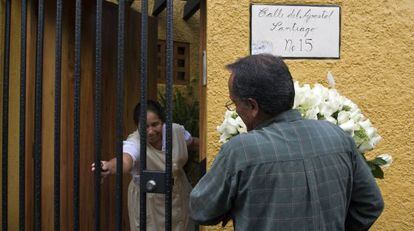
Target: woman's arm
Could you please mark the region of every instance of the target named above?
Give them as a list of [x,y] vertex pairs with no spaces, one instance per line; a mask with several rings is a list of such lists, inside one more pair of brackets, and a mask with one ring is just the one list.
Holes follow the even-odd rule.
[[[117,159],[115,158],[110,159],[112,160],[106,161],[101,161],[101,176],[104,177],[105,177],[111,174],[115,174],[116,172],[116,165]],[[127,153],[123,153],[123,173],[129,173],[131,170],[133,166],[133,161],[132,157],[128,154]],[[95,171],[95,163],[93,163],[92,166],[92,171]]]
[[187,145],[188,150],[197,151],[199,148],[199,138],[197,137],[192,137],[192,141],[189,143]]

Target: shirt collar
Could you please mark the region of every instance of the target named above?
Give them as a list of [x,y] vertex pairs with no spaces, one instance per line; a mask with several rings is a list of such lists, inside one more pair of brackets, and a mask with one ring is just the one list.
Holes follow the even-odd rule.
[[289,122],[300,120],[302,119],[302,117],[299,111],[295,109],[290,109],[292,110],[285,111],[276,116],[261,123],[255,128],[252,130],[257,130],[267,126],[272,123]]

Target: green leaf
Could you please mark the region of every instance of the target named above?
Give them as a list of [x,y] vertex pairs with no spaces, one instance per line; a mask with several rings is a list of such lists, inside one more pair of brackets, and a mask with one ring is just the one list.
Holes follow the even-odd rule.
[[303,118],[304,116],[305,118],[306,112],[308,108],[304,107],[303,105],[299,105],[296,109],[299,111]]
[[317,116],[318,120],[325,120],[325,119],[324,115],[318,113]]
[[[187,100],[189,93],[184,94],[178,90],[175,89],[173,99],[173,122],[180,124],[184,126],[186,130],[190,132],[190,134],[197,137],[199,134],[199,102],[195,100]],[[166,104],[166,100],[164,95],[160,91],[158,96],[160,104],[165,108]]]
[[337,120],[338,118],[339,110],[335,112],[332,114],[332,117]]
[[381,158],[377,157],[373,160],[371,161],[376,165],[381,166],[387,164],[387,162]]
[[380,167],[375,165],[374,169],[371,170],[371,171],[375,178],[384,179],[384,174],[381,168]]
[[362,128],[362,127],[358,130],[354,131],[354,134],[353,138],[357,146],[361,145],[364,142],[368,140],[369,140],[369,138],[365,130],[365,129]]
[[236,113],[232,113],[231,117],[234,119],[236,119],[238,116],[238,114]]
[[371,172],[375,178],[383,179],[384,178],[384,174],[380,166],[375,163],[374,160],[370,160],[366,161],[367,164],[371,170]]

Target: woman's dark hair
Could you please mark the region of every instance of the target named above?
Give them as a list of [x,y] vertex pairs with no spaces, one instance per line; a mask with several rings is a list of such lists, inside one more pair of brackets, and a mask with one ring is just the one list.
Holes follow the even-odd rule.
[[282,59],[282,58],[268,54],[260,54],[258,55],[251,55],[240,59],[233,63],[226,66],[232,73],[233,77],[233,82],[231,91],[234,96],[241,100],[251,98],[257,101],[260,109],[268,115],[275,116],[285,111],[290,110],[293,106],[295,93],[293,81],[289,69]]
[[[164,124],[165,121],[165,116],[163,107],[157,102],[152,100],[148,100],[147,103],[147,111],[150,111],[156,114]],[[140,118],[140,102],[135,106],[134,111],[133,118],[136,125],[138,126]]]

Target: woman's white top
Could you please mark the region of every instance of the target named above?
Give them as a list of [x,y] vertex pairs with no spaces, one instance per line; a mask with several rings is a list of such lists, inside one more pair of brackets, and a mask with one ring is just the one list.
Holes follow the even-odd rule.
[[[127,139],[123,141],[123,153],[129,154],[133,160],[133,167],[131,171],[131,175],[133,176],[136,183],[139,182],[139,173],[137,168],[135,168],[135,163],[140,160],[140,145],[139,140],[135,137],[139,136],[139,131],[137,128],[137,130],[130,134]],[[166,140],[166,128],[165,124],[163,124],[162,137],[162,152],[165,152]],[[187,145],[191,144],[191,143],[193,139],[190,133],[186,130],[184,130],[184,138]]]

